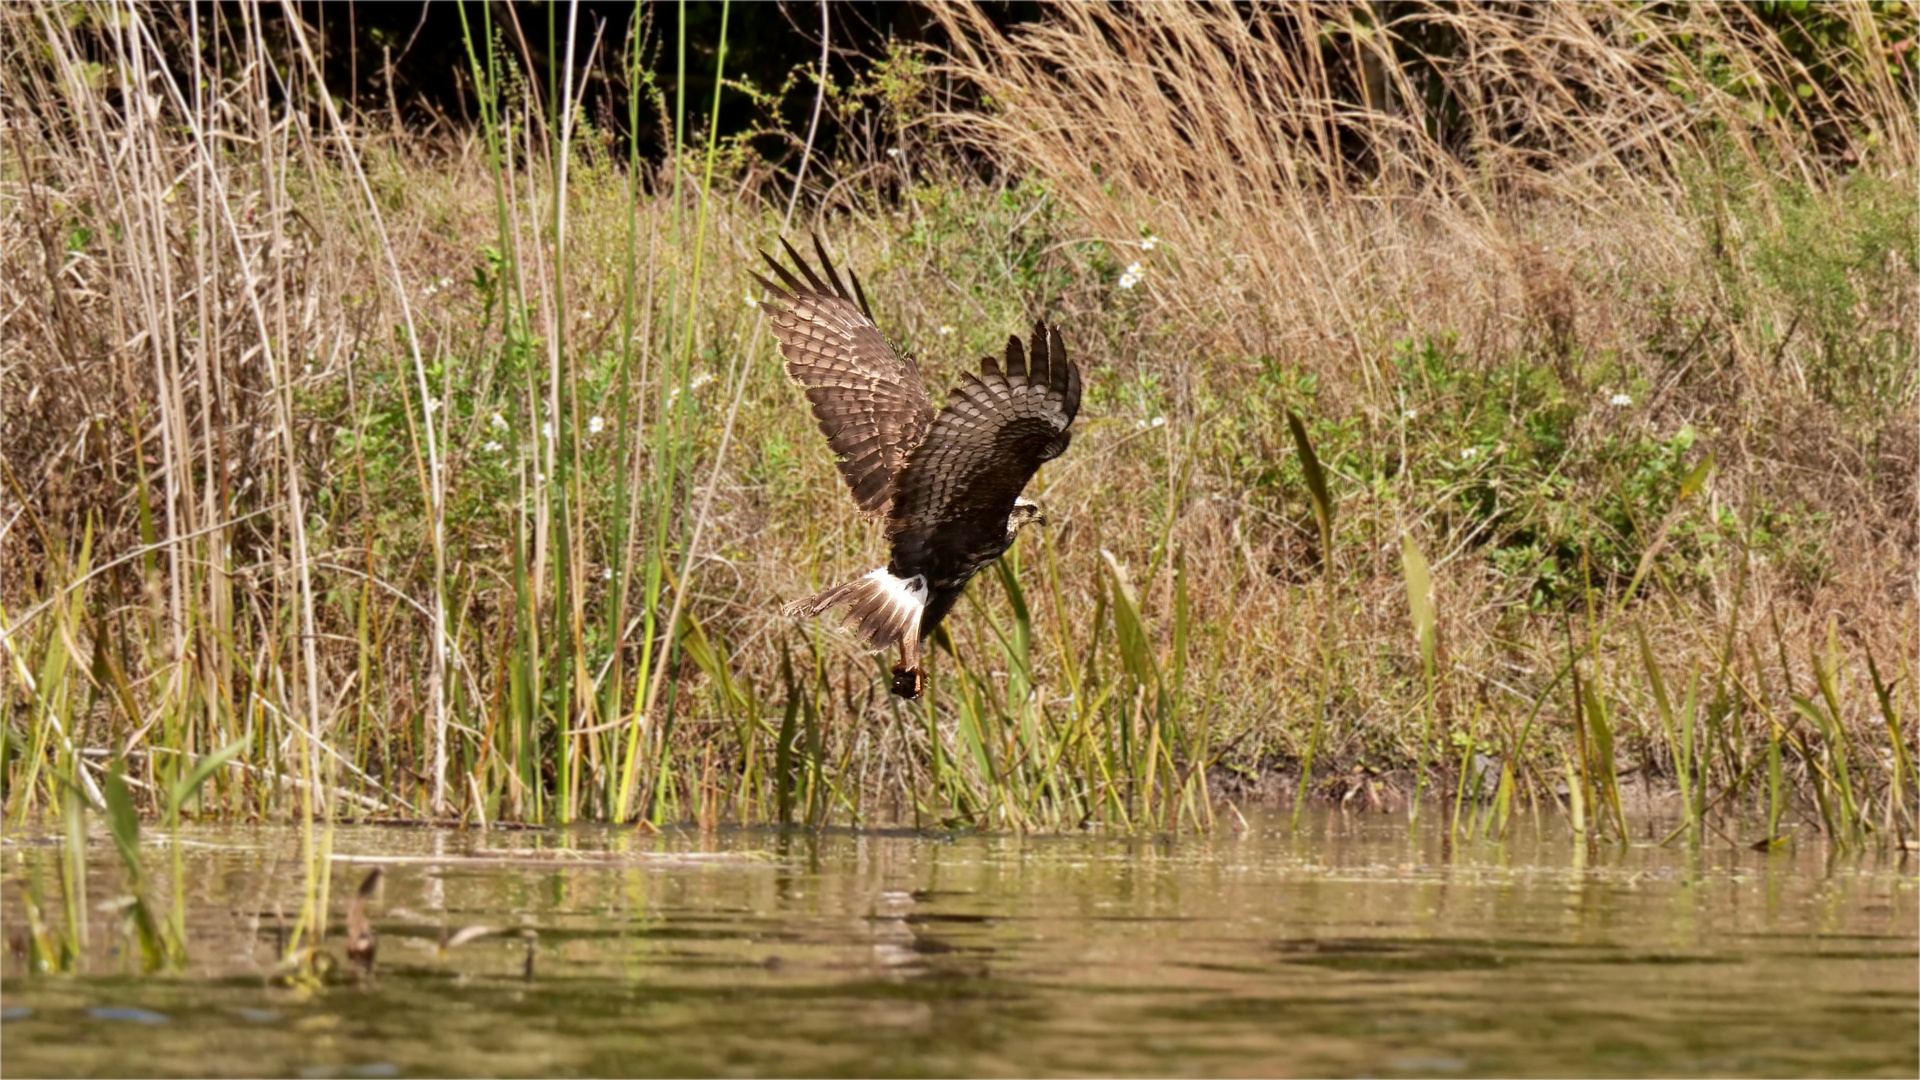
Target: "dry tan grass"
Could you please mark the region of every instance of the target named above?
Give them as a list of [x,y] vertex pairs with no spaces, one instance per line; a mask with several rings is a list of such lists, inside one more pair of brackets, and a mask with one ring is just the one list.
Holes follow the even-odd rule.
[[[1743,6],[1689,5],[1675,12],[1602,5],[1544,5],[1520,11],[1476,6],[1395,5],[1396,23],[1377,28],[1367,5],[1274,4],[1243,11],[1199,5],[1060,5],[1046,22],[1005,36],[967,4],[933,5],[956,43],[942,72],[977,88],[995,107],[940,116],[942,130],[1018,174],[1043,177],[1091,238],[1134,239],[1149,227],[1169,253],[1153,259],[1139,337],[1114,359],[1123,365],[1170,365],[1184,382],[1244,387],[1231,358],[1278,355],[1326,377],[1334,390],[1321,407],[1363,417],[1371,439],[1392,440],[1400,419],[1385,358],[1393,340],[1455,330],[1469,364],[1533,354],[1546,364],[1607,355],[1660,388],[1643,421],[1669,432],[1689,423],[1717,433],[1710,499],[1719,507],[1780,498],[1832,514],[1837,571],[1809,594],[1786,575],[1763,573],[1753,619],[1784,618],[1788,637],[1808,641],[1832,611],[1880,656],[1911,656],[1915,627],[1914,379],[1904,378],[1870,433],[1809,396],[1806,368],[1820,361],[1801,342],[1770,342],[1792,312],[1734,305],[1710,265],[1720,219],[1695,202],[1702,163],[1732,156],[1763,202],[1775,195],[1768,178],[1831,189],[1841,163],[1911,186],[1917,147],[1911,88],[1876,64],[1849,91],[1856,126],[1841,146],[1811,139],[1812,110],[1766,115],[1700,69],[1694,41],[1713,40],[1742,68],[1788,83],[1800,66]],[[1478,559],[1457,559],[1442,571],[1455,663],[1487,684],[1500,669],[1502,585]],[[1283,579],[1219,575],[1235,592],[1233,637],[1300,663],[1284,629],[1298,621]],[[1403,640],[1390,560],[1359,558],[1353,644]],[[1714,375],[1688,378],[1655,350],[1674,311],[1718,327]],[[1379,504],[1350,492],[1349,517],[1382,516],[1385,534],[1405,525],[1444,552],[1453,544],[1419,527],[1430,510],[1392,492]],[[1218,568],[1231,562],[1202,511],[1182,526],[1190,547]],[[1916,325],[1910,288],[1880,312],[1911,342]],[[1436,63],[1407,59],[1408,46],[1442,34],[1460,43]],[[1458,110],[1442,140],[1428,111],[1442,90]],[[1892,48],[1857,7],[1850,14],[1876,53]],[[1699,618],[1733,609],[1729,574]],[[1580,434],[1597,438],[1613,419],[1597,408]],[[1671,646],[1685,656],[1705,643],[1682,634]],[[1405,43],[1396,57],[1381,45],[1385,34]],[[1219,420],[1195,409],[1187,423]],[[1261,669],[1253,685],[1284,674]],[[1893,271],[1911,284],[1911,263]]]
[[[809,191],[819,224],[938,383],[1044,305],[1065,318],[1075,350],[1099,368],[1073,452],[1041,477],[1063,602],[1041,597],[1042,548],[1025,550],[1042,682],[1057,686],[1064,652],[1094,652],[1103,547],[1133,569],[1153,624],[1169,634],[1173,575],[1146,571],[1182,553],[1195,608],[1196,684],[1217,738],[1241,762],[1298,758],[1320,693],[1320,623],[1328,617],[1339,667],[1327,750],[1335,766],[1416,758],[1417,663],[1397,551],[1409,530],[1434,562],[1440,600],[1442,725],[1492,746],[1510,740],[1564,653],[1562,621],[1491,563],[1431,457],[1374,486],[1335,473],[1342,523],[1330,559],[1320,552],[1303,496],[1248,470],[1292,455],[1281,410],[1310,400],[1260,381],[1271,365],[1320,377],[1316,419],[1351,423],[1352,446],[1407,447],[1395,344],[1453,334],[1465,368],[1534,362],[1591,391],[1599,368],[1655,388],[1629,417],[1595,397],[1569,428],[1574,455],[1619,436],[1697,428],[1718,462],[1702,502],[1737,513],[1762,502],[1830,515],[1824,574],[1767,562],[1648,589],[1634,609],[1677,678],[1728,659],[1742,704],[1729,731],[1747,756],[1811,689],[1811,649],[1834,614],[1849,650],[1870,649],[1889,676],[1912,670],[1916,617],[1914,378],[1876,415],[1823,402],[1808,386],[1821,359],[1809,337],[1778,338],[1795,314],[1756,267],[1718,259],[1716,230],[1738,222],[1698,203],[1704,169],[1752,182],[1750,221],[1780,221],[1789,185],[1831,196],[1844,170],[1910,185],[1917,151],[1911,87],[1874,75],[1822,106],[1860,121],[1843,146],[1810,139],[1807,113],[1760,117],[1692,68],[1680,34],[1720,33],[1737,62],[1780,74],[1794,63],[1736,7],[1420,8],[1386,33],[1462,43],[1433,68],[1387,57],[1360,7],[1065,6],[1008,40],[964,4],[933,7],[957,43],[939,71],[982,91],[991,108],[933,114],[900,136],[925,163],[902,200],[883,196],[885,160],[835,163]],[[432,765],[413,725],[450,699],[432,672],[435,612],[446,610],[469,759],[507,752],[481,725],[500,711],[513,623],[514,514],[538,589],[555,580],[557,502],[519,502],[485,450],[496,405],[529,433],[562,368],[617,352],[629,204],[619,168],[582,150],[565,191],[570,233],[561,261],[549,222],[559,183],[541,159],[491,172],[478,135],[426,139],[326,116],[296,78],[290,110],[260,65],[198,97],[155,73],[153,43],[57,26],[45,8],[5,12],[6,170],[0,196],[0,392],[6,405],[4,578],[15,730],[31,730],[50,609],[91,524],[94,565],[125,559],[83,593],[124,674],[75,711],[95,746],[175,727],[168,746],[206,750],[256,694],[291,717],[276,754],[343,753],[342,789],[397,807]],[[852,785],[904,792],[925,781],[925,731],[903,730],[845,644],[792,630],[779,603],[875,562],[879,538],[846,512],[839,483],[741,298],[742,273],[778,229],[785,193],[748,168],[714,204],[692,343],[707,374],[692,479],[718,492],[685,592],[687,610],[730,647],[740,680],[767,702],[782,697],[780,645],[826,650],[831,753]],[[508,375],[499,323],[464,282],[502,240],[494,184],[503,178],[537,365]],[[1623,761],[1665,767],[1629,636],[1620,633],[1594,664],[1621,709]],[[606,600],[590,573],[631,556],[607,548],[607,504],[574,505],[573,586],[540,594],[589,626]],[[659,182],[639,205],[639,278],[668,282],[696,253],[670,237],[677,207]],[[681,663],[686,741],[718,737],[729,709],[705,672]],[[1888,737],[1856,663],[1843,710],[1868,762],[1887,766]],[[1912,263],[1886,269],[1905,288],[1870,317],[1913,340]],[[458,372],[460,394],[431,426],[420,401],[423,366]],[[981,671],[996,664],[983,613],[963,605],[954,635]],[[968,179],[946,159],[961,144],[1003,169],[999,187]],[[1417,105],[1440,86],[1458,106],[1440,140]],[[1041,292],[1023,284],[1008,247],[1036,236]],[[733,390],[743,442],[709,472]],[[344,450],[383,421],[404,435],[382,455]],[[1541,728],[1543,760],[1571,737],[1557,698]],[[450,506],[439,573],[427,508],[437,490]],[[1142,286],[1117,292],[1111,262],[1145,262]],[[642,396],[660,391],[664,333],[639,383]],[[171,14],[143,8],[155,37],[191,32]],[[1330,613],[1318,588],[1323,565],[1335,576]],[[617,472],[654,469],[643,450]],[[92,68],[87,47],[120,49]]]

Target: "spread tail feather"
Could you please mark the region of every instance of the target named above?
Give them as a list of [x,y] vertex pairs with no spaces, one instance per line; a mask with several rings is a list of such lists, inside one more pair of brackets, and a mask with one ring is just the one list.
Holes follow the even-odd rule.
[[849,609],[843,625],[855,634],[867,648],[877,652],[907,642],[917,644],[922,616],[929,596],[927,582],[923,574],[901,579],[882,566],[855,580],[840,584],[786,606],[784,613],[795,618],[813,617],[843,604]]

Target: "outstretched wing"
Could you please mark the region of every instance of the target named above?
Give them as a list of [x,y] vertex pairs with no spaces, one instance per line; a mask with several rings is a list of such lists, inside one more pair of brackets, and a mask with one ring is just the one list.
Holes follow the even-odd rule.
[[941,551],[965,562],[967,550],[985,543],[996,556],[1004,545],[1006,522],[1015,501],[1041,464],[1065,450],[1081,397],[1081,374],[1067,355],[1060,333],[1037,322],[1027,349],[1016,336],[1008,339],[1004,368],[991,357],[983,358],[980,375],[965,374],[906,466],[888,524],[896,560],[908,565]]
[[816,234],[813,245],[825,280],[785,240],[781,241],[800,278],[763,252],[763,257],[785,287],[753,274],[775,301],[766,305],[789,377],[805,388],[814,414],[833,451],[839,456],[839,467],[861,511],[878,511],[895,495],[897,475],[933,420],[932,404],[915,363],[900,356],[878,330],[859,280],[848,271],[851,289],[839,278]]

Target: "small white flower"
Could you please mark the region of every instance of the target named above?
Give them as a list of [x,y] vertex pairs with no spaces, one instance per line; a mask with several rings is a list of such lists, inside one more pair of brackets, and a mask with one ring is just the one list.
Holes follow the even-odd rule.
[[897,147],[887,149],[886,154],[892,158],[897,158],[901,152]]
[[490,440],[483,445],[483,450],[489,453],[498,453],[502,448],[502,444],[496,441]]
[[1145,269],[1142,263],[1136,261],[1128,265],[1117,283],[1122,290],[1129,290],[1136,286],[1143,278]]
[[698,389],[712,382],[714,378],[710,372],[701,372],[693,378],[690,384],[690,389]]
[[1417,410],[1413,409],[1407,409],[1404,414],[1405,419],[1410,421],[1417,419]]
[[590,418],[588,426],[590,434],[600,434],[604,429],[605,423],[602,417],[595,415]]
[[944,324],[939,326],[936,333],[941,336],[949,336],[955,332],[955,328],[949,324]]
[[760,305],[760,301],[750,292],[744,296],[745,305],[750,308],[756,308]]
[[1477,448],[1473,447],[1468,447],[1462,450],[1461,456],[1463,460],[1469,460],[1473,458],[1477,455]]
[[1615,393],[1610,400],[1610,404],[1615,407],[1624,407],[1631,406],[1633,403],[1631,396],[1625,393]]
[[603,569],[602,576],[603,580],[610,580],[613,578],[614,574],[613,568],[610,566]]
[[1149,235],[1140,242],[1140,246],[1143,251],[1151,251],[1155,249],[1161,241],[1157,236]]
[[1166,422],[1166,418],[1162,415],[1153,417],[1151,424],[1152,427],[1157,428],[1164,426]]
[[591,321],[593,317],[593,312],[589,309],[583,308],[580,313],[580,316],[583,321]]
[[426,400],[425,410],[428,414],[432,414],[440,409],[442,405],[440,399],[431,397]]
[[491,428],[500,431],[504,431],[508,430],[509,426],[508,422],[500,412],[496,411],[492,413],[489,423]]

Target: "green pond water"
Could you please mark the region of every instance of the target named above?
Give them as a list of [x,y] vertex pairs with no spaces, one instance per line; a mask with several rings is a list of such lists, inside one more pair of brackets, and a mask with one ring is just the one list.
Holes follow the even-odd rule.
[[[1920,1075],[1920,917],[1914,866],[1892,851],[1843,852],[1804,839],[1786,851],[1638,844],[1585,850],[1551,822],[1447,849],[1440,827],[1394,817],[1319,815],[1295,831],[1284,818],[1254,818],[1244,835],[1026,837],[867,832],[561,830],[481,833],[342,826],[335,839],[335,919],[371,864],[384,867],[383,893],[369,908],[380,939],[375,973],[357,978],[344,962],[326,984],[291,985],[275,972],[280,921],[299,909],[298,835],[283,828],[190,829],[184,834],[191,964],[185,973],[144,976],[112,903],[126,889],[104,837],[92,847],[90,944],[76,975],[27,975],[21,883],[33,878],[57,923],[59,847],[32,829],[6,835],[3,916],[11,950],[0,986],[0,1070],[7,1075],[902,1075],[1117,1074],[1286,1075]],[[442,934],[472,925],[495,932],[446,950]],[[166,866],[168,849],[154,842],[148,864]]]

